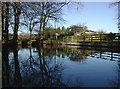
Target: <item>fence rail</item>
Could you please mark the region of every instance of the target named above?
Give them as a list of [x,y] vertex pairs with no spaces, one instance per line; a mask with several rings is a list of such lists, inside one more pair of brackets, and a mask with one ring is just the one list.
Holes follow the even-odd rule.
[[80,41],[78,42],[84,41],[86,41],[93,42],[91,41],[95,42],[93,41],[103,42],[101,41],[106,42],[119,41],[120,41],[120,33],[113,33],[111,34],[100,34],[88,35],[74,36],[66,36],[62,38],[62,41]]
[[91,57],[99,58],[107,60],[116,61],[120,61],[120,53],[107,52],[101,52],[99,53],[91,53]]

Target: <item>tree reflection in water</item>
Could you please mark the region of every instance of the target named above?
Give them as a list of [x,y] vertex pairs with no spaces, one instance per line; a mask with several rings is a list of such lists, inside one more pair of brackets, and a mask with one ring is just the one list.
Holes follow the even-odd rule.
[[[94,54],[94,51],[89,50],[85,50],[77,48],[57,47],[48,47],[50,46],[42,47],[39,46],[34,48],[33,47],[25,48],[20,48],[16,46],[15,46],[12,48],[6,47],[8,46],[3,46],[3,68],[3,83],[3,87],[70,87],[68,86],[73,87],[71,86],[77,87],[78,85],[78,87],[82,86],[84,82],[82,82],[80,78],[75,77],[71,78],[71,77],[69,78],[69,74],[72,70],[68,71],[66,71],[66,68],[69,66],[64,65],[64,62],[75,63],[79,63],[77,62],[84,63],[85,63],[87,59],[88,55],[90,55]],[[64,72],[69,72],[67,74],[69,79],[68,79],[66,81],[62,78],[67,75],[64,75]],[[73,66],[72,68],[73,68],[77,69]],[[67,62],[66,60],[67,58]],[[85,66],[87,66],[86,64]],[[76,74],[75,76],[77,76]],[[87,81],[86,79],[85,81]],[[75,79],[76,78],[78,79]]]
[[7,45],[3,45],[5,46],[1,46],[3,47],[2,50],[2,81],[3,79],[2,84],[5,84],[2,86],[9,86],[9,58],[8,60],[9,51],[7,47]]
[[14,85],[15,87],[19,87],[21,84],[21,80],[20,67],[18,57],[18,49],[17,44],[13,50],[14,56],[14,62],[15,68],[14,81]]
[[[62,78],[62,70],[64,70],[63,63],[62,63],[55,57],[59,57],[62,56],[62,58],[69,57],[70,60],[74,61],[78,61],[82,62],[86,60],[87,58],[86,54],[87,52],[76,49],[75,49],[60,47],[55,48],[47,47],[44,48],[40,47],[33,48],[36,49],[35,53],[32,47],[28,49],[27,47],[27,52],[24,53],[27,55],[22,55],[24,54],[23,52],[21,56],[20,53],[20,51],[16,44],[13,48],[5,47],[3,49],[3,87],[65,87],[69,84],[65,85],[67,84],[63,83],[61,76]],[[89,51],[88,53],[90,54]],[[76,83],[78,83],[77,81]]]
[[55,62],[55,59],[53,60],[52,61],[53,57],[49,57],[45,58],[44,54],[44,50],[42,48],[38,47],[37,47],[39,58],[40,65],[41,75],[41,79],[42,77],[41,82],[41,86],[46,86],[47,84],[47,87],[57,87],[55,86],[60,87],[64,86],[62,87],[66,86],[61,82],[61,73],[60,73],[63,69],[62,64],[60,63]]
[[[3,65],[2,63],[3,67],[3,73],[2,71],[3,75],[2,73],[3,77],[3,80],[2,78],[3,82],[3,87],[10,87],[13,83],[14,85],[12,86],[17,87],[22,84],[20,84],[21,82],[21,77],[19,64],[18,55],[18,48],[16,44],[12,50],[13,50],[14,57],[13,55],[14,59],[13,57],[14,65],[15,66],[12,66],[8,63],[10,62],[9,57],[9,51],[11,50],[9,50],[7,45],[6,45],[4,46],[3,47],[3,56],[2,54],[3,58]],[[13,69],[14,68],[13,72],[14,71],[14,72],[13,74],[12,72],[11,70]],[[11,81],[11,76],[13,77],[14,75],[14,77]],[[11,73],[12,73],[11,75],[10,72]]]
[[19,55],[18,51],[18,47],[16,46],[15,45],[14,49],[11,49],[13,54],[14,54],[10,60],[9,55],[9,50],[6,46],[4,50],[3,48],[3,76],[3,87],[57,87],[65,87],[65,83],[64,85],[61,81],[61,71],[64,69],[61,63],[57,63],[53,56],[47,56],[47,58],[44,54],[44,50],[42,48],[38,47],[37,48],[37,57],[33,57],[32,53],[32,49],[30,47],[29,50],[29,57],[26,59],[24,59],[24,54],[23,56],[22,54],[23,58],[18,57]]

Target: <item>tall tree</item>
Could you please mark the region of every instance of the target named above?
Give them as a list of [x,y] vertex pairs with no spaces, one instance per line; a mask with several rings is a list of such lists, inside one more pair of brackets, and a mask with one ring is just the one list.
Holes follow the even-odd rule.
[[34,30],[35,25],[39,23],[38,16],[37,14],[41,12],[36,11],[40,8],[38,8],[38,3],[34,3],[24,2],[22,4],[21,2],[22,10],[22,18],[23,18],[20,23],[22,24],[20,25],[24,25],[29,29],[30,33],[30,39],[31,41],[32,34],[33,28]]
[[46,24],[47,26],[48,21],[52,20],[59,21],[63,19],[59,17],[61,17],[61,14],[60,14],[63,7],[69,3],[61,2],[41,2],[40,5],[41,3],[41,8],[40,21],[40,27],[38,35],[39,34],[38,36],[42,38],[41,36],[41,32],[43,32],[43,29],[44,31]]
[[9,29],[8,31],[9,25],[9,2],[2,2],[2,30],[3,34],[2,35],[4,38],[5,43],[9,42],[8,41],[8,35]]
[[17,42],[18,38],[18,32],[20,20],[21,8],[21,3],[19,2],[15,2],[13,3],[14,17],[14,37],[13,38],[14,42]]
[[118,31],[120,34],[120,0],[118,3]]
[[4,27],[4,12],[3,7],[4,9],[4,3],[2,1],[1,6],[1,16],[2,28],[2,39],[3,41],[3,37]]
[[118,8],[117,7],[118,15],[117,13],[118,25],[118,33],[120,33],[120,12],[119,14],[120,10],[120,1],[118,2],[114,2],[110,3],[110,7],[113,6],[117,6]]

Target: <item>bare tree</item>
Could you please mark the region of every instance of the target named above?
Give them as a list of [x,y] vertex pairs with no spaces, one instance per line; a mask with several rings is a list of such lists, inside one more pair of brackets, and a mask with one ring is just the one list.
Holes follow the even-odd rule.
[[61,11],[64,6],[68,4],[69,3],[61,2],[41,2],[40,5],[41,3],[41,8],[40,21],[40,27],[38,35],[40,39],[41,37],[42,39],[41,35],[41,31],[42,33],[44,29],[48,22],[48,21],[52,20],[59,21],[63,19],[59,17],[61,17]]
[[38,3],[32,3],[24,2],[20,5],[22,5],[22,19],[20,23],[22,24],[20,25],[24,25],[29,29],[30,33],[30,39],[31,41],[32,34],[33,28],[34,30],[35,25],[39,23],[38,14],[39,13],[41,12],[38,12],[38,9],[41,8],[37,6],[39,6]]
[[14,15],[13,13],[13,16],[11,16],[11,19],[15,21],[12,22],[13,26],[14,24],[13,28],[14,32],[13,39],[14,42],[17,42],[18,38],[18,32],[20,20],[21,10],[21,3],[19,2],[12,2],[14,3],[10,3],[11,7],[11,13],[13,10]]
[[112,6],[117,7],[118,7],[118,13],[117,17],[118,21],[118,33],[120,33],[120,1],[118,2],[114,2],[110,4],[110,8],[111,6],[114,7]]
[[[43,37],[41,33],[43,33],[44,30],[48,23],[51,22],[55,21],[56,22],[64,21],[64,19],[62,17],[62,11],[63,7],[64,7],[70,3],[71,2],[38,2],[40,3],[36,2],[21,2],[23,3],[19,2],[3,2],[2,7],[2,29],[4,34],[8,33],[10,29],[8,29],[9,25],[13,28],[14,35],[13,36],[13,41],[16,42],[17,42],[18,38],[19,25],[21,24],[23,26],[27,26],[28,30],[29,28],[30,34],[30,40],[31,38],[32,32],[35,26],[39,27],[38,35],[38,39],[43,39]],[[4,36],[7,42],[8,38],[8,34]],[[39,26],[38,24],[39,22]]]

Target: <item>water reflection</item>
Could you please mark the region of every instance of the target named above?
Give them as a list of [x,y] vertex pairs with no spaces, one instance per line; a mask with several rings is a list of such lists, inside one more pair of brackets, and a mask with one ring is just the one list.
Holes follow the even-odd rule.
[[2,75],[3,80],[2,78],[3,81],[1,82],[5,85],[3,86],[9,86],[9,59],[8,54],[9,56],[9,51],[7,47],[5,46],[3,50],[1,51],[3,52],[2,55],[2,63],[3,61],[2,66],[3,70]]
[[[49,46],[41,47],[39,46],[34,48],[32,47],[26,48],[22,48],[15,46],[14,48],[10,48],[6,46],[3,46],[3,73],[2,71],[3,77],[3,87],[86,87],[95,86],[100,87],[104,87],[109,86],[107,87],[111,87],[114,86],[108,82],[112,81],[115,81],[117,85],[119,85],[118,81],[119,82],[118,78],[119,76],[116,78],[118,72],[115,72],[114,68],[118,68],[117,62],[118,60],[114,62],[102,60],[103,56],[103,54],[106,55],[105,52],[90,50],[86,50],[78,48],[60,47],[53,47]],[[119,53],[117,53],[117,57],[119,57]],[[109,75],[105,73],[110,73]],[[97,55],[99,55],[98,59]]]
[[0,88],[2,88],[2,42],[0,40]]

